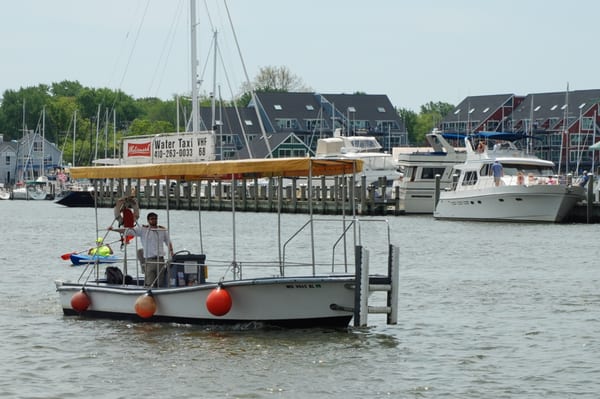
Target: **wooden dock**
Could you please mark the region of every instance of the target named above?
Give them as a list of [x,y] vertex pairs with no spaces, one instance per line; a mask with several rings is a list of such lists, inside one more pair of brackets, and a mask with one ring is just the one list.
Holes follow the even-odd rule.
[[[404,215],[403,205],[399,199],[398,187],[395,191],[387,187],[385,178],[382,178],[377,189],[368,187],[364,178],[356,185],[352,199],[352,177],[342,177],[331,180],[323,178],[313,180],[312,207],[308,200],[309,191],[304,181],[290,179],[286,184],[281,178],[272,178],[265,182],[244,179],[237,182],[234,189],[230,181],[219,180],[195,182],[163,181],[142,181],[131,179],[110,181],[95,187],[100,194],[97,199],[99,207],[114,207],[118,199],[127,195],[135,195],[141,209],[166,209],[193,210],[231,211],[233,198],[236,211],[245,212],[275,212],[279,210],[283,213],[309,213],[331,215],[353,214],[353,204],[357,215],[388,216]],[[576,205],[564,223],[600,223],[600,202],[593,192],[588,190],[588,201]]]

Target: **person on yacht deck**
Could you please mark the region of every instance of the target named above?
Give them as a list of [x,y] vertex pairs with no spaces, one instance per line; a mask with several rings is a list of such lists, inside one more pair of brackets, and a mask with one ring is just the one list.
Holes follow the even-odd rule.
[[484,153],[486,150],[486,146],[484,142],[483,141],[479,141],[477,148],[477,153]]
[[584,170],[583,175],[579,183],[579,185],[584,188],[589,180],[589,175],[587,171],[585,171]]
[[502,164],[497,160],[495,160],[491,167],[492,172],[494,179],[495,185],[498,186],[500,185],[501,179],[504,175],[503,168]]

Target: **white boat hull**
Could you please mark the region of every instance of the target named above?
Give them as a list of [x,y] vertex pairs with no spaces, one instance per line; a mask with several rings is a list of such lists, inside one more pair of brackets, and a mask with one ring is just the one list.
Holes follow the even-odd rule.
[[28,188],[15,188],[12,192],[12,200],[45,200],[47,196],[47,191],[43,190]]
[[401,209],[408,214],[431,214],[434,206],[434,189],[432,188],[415,189],[399,188],[399,194]]
[[394,181],[394,188],[398,187],[400,204],[400,208],[407,214],[432,214],[434,210],[434,199],[436,187],[436,175],[440,175],[440,186],[442,190],[452,185],[452,170],[455,165],[465,162],[466,154],[462,149],[455,149],[439,132],[434,132],[425,136],[431,147],[425,148],[396,147],[394,156],[398,166],[404,173],[403,178]]
[[440,193],[440,198],[434,213],[435,219],[446,219],[492,221],[540,222],[548,222],[555,223],[563,221],[577,202],[583,198],[583,187],[569,187],[562,185],[535,185],[533,186],[505,186],[485,188],[480,190],[444,191]]
[[[196,324],[219,324],[260,323],[285,327],[347,326],[353,315],[351,310],[354,306],[354,275],[325,277],[265,278],[224,282],[222,286],[231,296],[232,306],[229,312],[223,316],[216,316],[210,313],[206,305],[207,296],[217,287],[216,282],[187,287],[155,288],[151,290],[157,305],[156,311],[152,317],[144,319],[137,315],[134,307],[136,300],[147,292],[146,288],[133,285],[115,285],[103,283],[88,283],[84,288],[92,304],[81,315],[97,318],[128,319],[136,321],[173,322]],[[80,284],[55,281],[64,315],[74,315],[79,313],[71,306],[71,297],[84,287]]]

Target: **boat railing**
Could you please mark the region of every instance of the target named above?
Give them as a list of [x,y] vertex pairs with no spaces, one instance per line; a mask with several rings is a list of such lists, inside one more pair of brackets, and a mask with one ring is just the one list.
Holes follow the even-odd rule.
[[[283,244],[280,260],[237,259],[231,260],[211,258],[196,254],[186,254],[188,258],[177,261],[177,254],[165,266],[168,271],[169,281],[160,285],[173,286],[173,279],[179,278],[171,272],[175,269],[186,276],[186,285],[207,282],[218,282],[231,272],[233,280],[263,276],[283,277],[293,275],[320,275],[340,273],[354,273],[355,259],[354,245],[364,246],[373,250],[374,255],[385,254],[391,243],[391,229],[387,219],[329,218],[312,218],[299,227]],[[77,281],[86,285],[104,283],[104,268],[108,266],[119,266],[125,275],[131,276],[132,285],[143,284],[143,269],[134,251],[125,251],[124,256],[115,263],[107,264],[98,262],[86,264]],[[305,239],[306,235],[301,234],[311,228],[311,224],[325,224],[329,226],[335,223],[340,224],[342,229],[339,234],[329,235],[324,240],[322,235],[318,236],[316,246],[315,239],[311,239],[311,246],[316,249],[303,252],[302,258],[290,258],[286,251],[289,245],[299,238]],[[381,239],[382,234],[373,234],[374,230],[380,231],[380,224],[385,228],[385,241]],[[188,280],[189,275],[196,275],[192,283]],[[369,241],[369,237],[378,237],[376,242]],[[195,266],[194,273],[187,269]],[[332,250],[321,250],[326,247]],[[328,227],[327,232],[332,231]]]
[[[314,258],[314,250],[312,250],[312,262],[308,263],[293,263],[286,259],[286,249],[290,243],[300,236],[303,231],[317,223],[342,223],[342,231],[334,240],[331,251],[331,263],[328,263],[331,273],[335,273],[340,270],[336,270],[340,263],[336,263],[336,259],[343,257],[343,261],[341,265],[344,273],[349,272],[349,263],[353,262],[354,256],[353,251],[349,256],[348,249],[348,241],[351,241],[352,248],[356,245],[363,245],[363,231],[362,224],[381,223],[385,224],[387,247],[391,242],[391,232],[388,219],[360,219],[356,218],[352,219],[318,218],[312,218],[300,227],[286,240],[282,246],[282,256],[280,266],[280,275],[285,277],[285,270],[292,266],[309,265],[313,265],[312,270],[313,275],[317,274],[316,267],[326,265],[326,264],[316,262]],[[349,238],[350,230],[356,225],[356,237],[353,235]],[[314,239],[312,239],[310,244],[314,247]]]

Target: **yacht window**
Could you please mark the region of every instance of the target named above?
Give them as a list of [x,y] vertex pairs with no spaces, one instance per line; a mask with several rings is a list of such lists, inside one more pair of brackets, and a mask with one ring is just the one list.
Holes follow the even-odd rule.
[[435,175],[438,174],[443,177],[444,172],[444,168],[423,167],[422,170],[421,175],[421,179],[435,179]]
[[463,186],[471,185],[475,185],[478,179],[476,171],[466,171],[462,183]]
[[483,176],[491,175],[491,171],[489,169],[490,165],[488,164],[484,164],[480,171],[480,175]]
[[504,175],[517,175],[520,170],[526,176],[530,174],[534,176],[550,176],[556,174],[551,166],[537,165],[515,164],[507,163],[503,165]]

